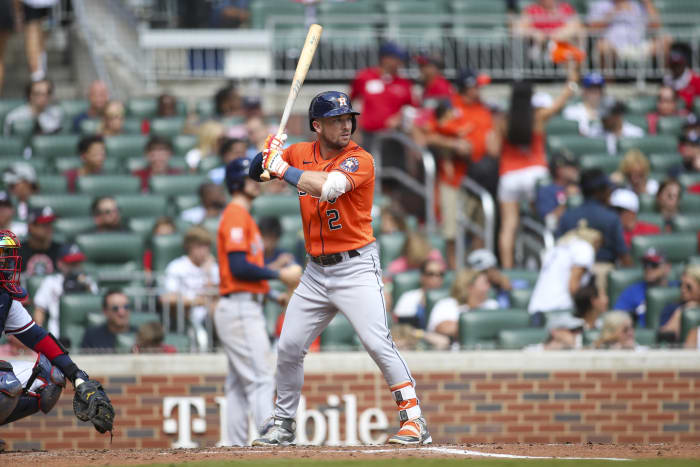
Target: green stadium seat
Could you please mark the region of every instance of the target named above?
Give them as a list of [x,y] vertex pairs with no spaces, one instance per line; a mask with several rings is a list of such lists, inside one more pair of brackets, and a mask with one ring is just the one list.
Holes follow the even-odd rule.
[[405,234],[401,232],[396,232],[389,234],[382,234],[379,238],[378,244],[382,268],[386,269],[392,261],[400,256],[405,242]]
[[[380,13],[379,6],[376,2],[370,1],[363,1],[359,2],[322,2],[319,6],[319,13],[326,16],[335,17],[347,15],[366,15]],[[324,26],[324,34],[326,28],[325,23],[321,22]],[[333,25],[329,23],[329,27],[333,27]]]
[[[65,294],[61,296],[59,304],[60,313],[59,318],[61,333],[70,325],[85,327],[88,323],[87,318],[89,313],[98,312],[102,311],[102,296],[91,294]],[[74,346],[80,342],[73,342]]]
[[545,328],[552,324],[552,323],[556,323],[558,319],[562,317],[562,315],[573,315],[573,310],[563,309],[565,310],[552,310],[544,313],[544,322],[543,324]]
[[12,110],[22,105],[26,102],[24,99],[10,99],[4,98],[0,100],[0,126],[4,124],[4,120],[6,115]]
[[148,194],[124,194],[114,196],[120,209],[122,216],[127,218],[140,217],[152,217],[156,218],[168,214],[168,204],[167,199],[164,195]]
[[682,163],[682,158],[680,154],[676,152],[671,152],[673,153],[650,154],[649,159],[652,171],[657,172],[661,172],[666,173],[670,169],[674,168]]
[[395,306],[403,293],[420,287],[420,280],[421,274],[419,270],[412,270],[397,274],[393,277],[392,284],[392,295]]
[[105,143],[106,151],[109,157],[114,158],[125,159],[138,156],[143,156],[145,146],[147,142],[148,138],[146,135],[116,135],[105,138]]
[[685,117],[671,116],[667,117],[660,117],[658,123],[658,134],[671,135],[675,137],[681,134],[682,128],[686,121]]
[[321,334],[321,349],[324,351],[342,351],[355,350],[358,348],[356,334],[354,329],[348,319],[339,311],[326,328]]
[[136,342],[136,333],[123,333],[116,335],[115,343],[115,347],[114,351],[121,354],[124,353],[131,353]]
[[209,118],[214,116],[215,110],[214,103],[212,99],[206,98],[208,99],[203,99],[198,101],[196,105],[196,111],[200,118],[204,119]]
[[73,194],[38,194],[30,197],[29,202],[30,207],[38,207],[51,206],[57,217],[80,217],[89,216],[92,199],[83,195]]
[[92,311],[87,314],[87,327],[99,326],[106,322],[106,317],[102,311]]
[[386,2],[385,7],[388,14],[390,15],[424,15],[443,14],[447,12],[446,7],[443,3],[434,1],[428,2],[421,0],[399,0],[401,1]]
[[686,188],[692,186],[696,184],[700,184],[700,173],[684,173],[679,175],[678,179],[682,186]]
[[173,260],[185,254],[183,243],[183,235],[175,233],[177,234],[155,236],[151,238],[153,257],[152,267],[154,271],[164,271],[167,265]]
[[283,194],[268,194],[257,197],[253,202],[251,209],[251,214],[257,218],[268,217],[266,216],[279,217],[284,215],[295,214],[300,212],[298,196]]
[[697,241],[697,234],[689,232],[677,232],[675,233],[667,233],[662,235],[644,236],[638,236],[633,238],[631,252],[635,260],[639,261],[648,248],[654,247],[663,252],[670,262],[680,262],[684,261],[690,256],[697,253],[698,249]]
[[32,150],[32,157],[49,158],[69,157],[77,154],[77,146],[80,138],[78,135],[64,134],[55,134],[53,135],[38,135],[33,137],[31,142]]
[[[81,157],[67,157],[57,158],[52,161],[55,168],[55,172],[62,173],[66,171],[80,167],[82,163]],[[103,169],[103,173],[121,173],[122,171],[121,161],[119,159],[107,157],[104,162]],[[44,159],[36,159],[38,161]]]
[[193,135],[186,135],[183,134],[175,136],[172,140],[173,148],[175,156],[184,156],[190,150],[194,148],[197,144],[198,140],[197,136]]
[[515,289],[511,290],[510,295],[510,299],[511,307],[521,309],[527,309],[533,292],[533,288],[524,288],[520,289]]
[[257,29],[264,29],[268,26],[267,21],[271,16],[284,17],[288,20],[297,18],[299,26],[304,24],[304,7],[301,3],[258,0],[250,4],[250,19],[251,27]]
[[649,96],[637,96],[630,99],[626,103],[628,113],[645,114],[654,111],[656,107],[657,97],[651,95]]
[[93,135],[98,133],[100,129],[101,120],[97,118],[88,118],[84,119],[80,122],[79,129],[81,135]]
[[188,352],[190,348],[190,341],[188,336],[184,334],[172,333],[166,333],[164,340],[164,344],[175,347],[178,352]]
[[[0,172],[1,172],[19,163],[23,164],[27,164],[33,167],[36,172],[40,175],[46,173],[50,173],[50,161],[41,158],[29,159],[27,160],[20,156],[0,156]],[[0,183],[2,183],[1,179]]]
[[181,133],[185,125],[185,117],[171,117],[169,118],[154,118],[150,123],[151,134],[168,138],[172,138]]
[[564,118],[560,116],[555,116],[549,120],[546,126],[546,135],[579,135],[579,125],[577,121],[569,120]]
[[37,175],[37,183],[39,187],[39,192],[43,194],[60,193],[67,193],[67,180],[65,176],[61,175],[42,175]]
[[700,195],[694,194],[685,194],[681,199],[679,208],[680,212],[685,214],[692,213],[696,213],[700,214]]
[[65,124],[69,124],[72,129],[72,122],[74,118],[84,112],[86,112],[89,106],[89,102],[85,99],[64,99],[59,102],[59,106],[63,112]]
[[592,346],[600,337],[600,330],[596,329],[587,329],[583,331],[582,339],[582,343],[584,347]]
[[132,117],[136,117],[149,119],[155,117],[157,112],[157,98],[147,97],[145,98],[133,98],[129,99],[126,105],[127,114]]
[[642,222],[645,222],[653,224],[657,226],[661,229],[663,229],[665,222],[664,217],[658,213],[643,212],[638,214],[637,219]]
[[41,275],[32,275],[28,276],[26,289],[29,297],[34,297],[41,284],[43,280],[46,276]]
[[0,156],[20,156],[23,152],[24,146],[23,142],[21,138],[9,136],[8,137],[2,136],[4,137],[0,137]]
[[519,269],[505,269],[501,271],[505,276],[509,278],[511,282],[518,282],[523,283],[522,286],[529,288],[534,288],[538,277],[539,276],[539,272],[535,270]]
[[622,159],[623,158],[607,154],[588,154],[580,156],[579,160],[581,169],[586,170],[596,168],[600,169],[609,174],[610,174],[617,170]]
[[498,335],[502,330],[527,328],[530,320],[530,316],[528,312],[524,310],[513,309],[495,310],[477,310],[479,309],[459,314],[459,341],[462,348],[472,349],[477,348],[495,348],[497,343]]
[[673,152],[677,149],[678,141],[676,137],[669,135],[654,135],[637,138],[621,138],[618,144],[618,151],[620,154],[624,154],[631,149],[638,149],[645,154],[662,153],[669,153]]
[[175,196],[174,203],[177,212],[180,213],[185,210],[199,205],[200,199],[198,195],[192,194],[185,195]]
[[693,308],[684,310],[681,318],[681,342],[685,342],[688,334],[691,330],[700,326],[700,308]]
[[445,288],[430,290],[426,292],[426,323],[429,322],[430,314],[436,303],[443,299],[450,296],[450,290],[445,285]]
[[281,225],[283,234],[303,235],[303,225],[302,221],[301,216],[294,214],[296,215],[286,215],[279,218],[280,224]]
[[206,157],[201,159],[197,167],[197,170],[202,173],[207,173],[213,169],[219,167],[223,167],[222,162],[220,158],[215,156]]
[[137,177],[129,175],[93,175],[91,176],[82,176],[77,178],[77,191],[94,197],[101,196],[113,196],[119,194],[135,194],[141,192],[141,180]]
[[503,349],[517,350],[522,349],[530,345],[533,345],[545,342],[549,336],[549,332],[544,328],[527,328],[523,329],[515,329],[501,330],[498,334],[498,348]]
[[159,194],[171,197],[189,193],[191,194],[196,193],[199,186],[208,179],[203,175],[160,175],[150,177],[150,186],[152,193]]
[[20,138],[23,141],[28,142],[31,137],[35,127],[35,121],[32,119],[25,119],[21,120],[17,120],[12,123],[10,127],[10,135]]
[[666,305],[680,301],[680,289],[677,285],[676,287],[652,287],[647,289],[646,296],[647,307],[646,312],[646,327],[652,329],[658,329],[662,310]]
[[75,238],[78,235],[91,230],[95,227],[94,221],[92,217],[68,217],[64,218],[57,218],[54,222],[54,230],[56,234],[61,236],[65,242],[72,242]]
[[76,242],[87,257],[87,260],[98,265],[105,264],[114,264],[130,262],[141,264],[143,255],[144,245],[143,239],[138,234],[130,233],[101,233],[97,234],[82,234],[77,236]]
[[504,21],[505,21],[506,6],[505,2],[488,0],[471,0],[467,1],[459,0],[455,0],[451,2],[452,10],[456,15],[467,15],[471,16],[482,15],[503,15]]
[[654,347],[657,343],[657,332],[655,329],[637,328],[635,330],[635,342],[639,345]]
[[147,323],[156,322],[160,322],[160,318],[158,314],[154,312],[147,312],[131,311],[130,316],[130,324],[138,329],[142,325]]
[[645,133],[648,132],[648,121],[646,115],[642,114],[627,114],[624,118],[626,122],[641,128]]
[[639,212],[642,213],[651,213],[655,212],[656,201],[654,196],[646,194],[643,194],[639,196],[640,207]]
[[149,244],[151,237],[151,233],[156,221],[155,217],[139,217],[137,218],[130,218],[128,221],[128,226],[130,231],[134,233],[138,234],[142,236],[145,242],[145,244]]
[[700,216],[696,215],[688,214],[680,214],[675,217],[672,222],[673,230],[679,232],[696,232],[700,231]]
[[[141,118],[127,117],[124,121],[122,135],[116,135],[119,136],[136,136],[141,134],[143,123]],[[100,129],[101,121],[98,119],[86,119],[81,122],[80,129],[80,134],[87,135],[97,134]]]
[[555,150],[564,148],[568,149],[578,156],[585,154],[602,154],[607,152],[607,148],[605,140],[602,138],[591,138],[579,135],[551,135],[547,137],[547,144],[550,153]]

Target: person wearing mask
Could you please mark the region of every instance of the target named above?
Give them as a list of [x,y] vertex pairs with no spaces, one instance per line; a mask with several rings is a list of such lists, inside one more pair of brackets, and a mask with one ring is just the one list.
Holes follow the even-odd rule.
[[445,272],[445,266],[439,261],[428,259],[420,266],[420,287],[404,292],[398,299],[396,305],[393,310],[393,316],[402,324],[409,324],[416,328],[425,330],[427,325],[426,300],[426,291],[443,288]]
[[172,144],[168,139],[158,136],[152,136],[148,141],[144,149],[147,166],[141,169],[134,170],[131,174],[140,178],[142,190],[146,193],[149,189],[149,184],[151,176],[160,175],[167,175],[180,174],[181,172],[179,168],[170,167],[169,163],[173,153],[173,148]]
[[77,149],[82,163],[80,167],[70,169],[64,173],[67,181],[67,187],[69,192],[75,192],[77,180],[80,176],[89,175],[98,175],[103,173],[103,168],[106,157],[106,152],[104,138],[99,135],[89,135],[84,137],[79,141]]
[[579,181],[579,165],[576,157],[570,150],[562,149],[553,153],[550,158],[549,169],[552,182],[538,186],[535,202],[535,208],[539,217],[544,220],[548,228],[554,230],[566,209],[567,201],[570,197],[580,194]]
[[200,205],[185,210],[180,214],[180,218],[184,221],[193,224],[200,224],[207,219],[219,218],[220,215],[226,204],[226,197],[222,186],[211,182],[205,182],[199,186],[198,193],[200,200]]
[[60,337],[60,309],[59,305],[61,296],[65,294],[77,293],[86,294],[84,293],[97,294],[98,290],[97,283],[83,272],[83,264],[86,258],[84,254],[76,244],[66,244],[60,248],[57,260],[57,273],[46,276],[42,281],[34,297],[34,319],[36,323],[44,327],[56,337]]
[[131,307],[128,296],[118,289],[109,289],[103,297],[103,303],[102,310],[106,319],[103,324],[86,329],[80,348],[84,350],[89,350],[97,352],[114,352],[116,349],[116,339],[119,334],[135,333],[138,330],[130,322]]
[[28,277],[36,275],[46,275],[56,273],[58,265],[57,263],[61,248],[61,244],[57,242],[53,239],[53,223],[56,218],[51,207],[47,206],[42,208],[39,207],[31,209],[28,218],[28,235],[26,241],[23,242],[19,250],[19,254],[22,260],[22,267],[21,271]]
[[88,101],[88,108],[83,112],[79,114],[73,119],[72,126],[74,133],[80,133],[82,122],[89,119],[102,119],[110,96],[109,94],[109,90],[105,82],[100,80],[95,80],[89,86],[87,95]]
[[631,315],[638,326],[642,327],[646,327],[646,292],[651,287],[662,287],[679,285],[678,281],[669,281],[669,276],[671,272],[671,266],[666,259],[664,255],[654,248],[649,248],[642,258],[643,280],[631,284],[624,289],[613,306],[613,309],[627,312]]
[[52,134],[58,132],[62,127],[63,113],[60,107],[53,104],[52,100],[54,87],[53,82],[47,79],[42,79],[27,84],[25,90],[25,96],[27,103],[12,110],[5,116],[4,123],[4,135],[9,137],[12,133],[14,123],[22,121],[31,120],[35,123],[31,134]]
[[700,75],[693,71],[690,66],[692,54],[692,50],[688,43],[681,42],[676,42],[671,45],[670,53],[668,55],[668,73],[664,75],[663,81],[666,86],[670,86],[685,103],[687,110],[692,111],[695,97],[700,96]]

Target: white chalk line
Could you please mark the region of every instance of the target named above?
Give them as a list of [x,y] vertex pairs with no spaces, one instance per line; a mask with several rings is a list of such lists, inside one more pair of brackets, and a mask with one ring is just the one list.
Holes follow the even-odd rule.
[[[338,453],[342,454],[347,453],[360,453],[364,454],[383,453],[397,453],[409,451],[418,451],[467,456],[499,458],[512,459],[549,459],[572,460],[592,460],[615,461],[631,461],[627,458],[599,457],[563,457],[541,456],[531,456],[510,454],[492,453],[471,450],[439,447],[423,446],[425,447],[408,448],[404,447],[400,448],[380,449],[346,449],[338,450],[334,449],[322,450],[314,450],[319,453],[327,453],[331,454]],[[248,454],[269,452],[265,450],[249,449],[236,449],[235,453]],[[282,450],[272,449],[268,451],[278,454],[299,453],[299,450]],[[195,454],[220,454],[225,451],[200,451]],[[159,455],[167,455],[171,453],[163,452]]]

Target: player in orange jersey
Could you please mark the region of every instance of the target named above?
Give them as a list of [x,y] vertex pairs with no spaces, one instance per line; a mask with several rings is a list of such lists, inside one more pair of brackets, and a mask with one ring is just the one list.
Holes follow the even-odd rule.
[[396,348],[387,325],[379,258],[371,226],[375,173],[374,161],[371,155],[349,139],[356,128],[356,112],[352,109],[349,97],[342,92],[330,91],[319,94],[312,100],[309,111],[310,127],[317,134],[316,141],[295,144],[282,151],[286,134],[279,137],[269,136],[265,151],[256,156],[251,165],[250,177],[259,181],[262,170],[268,170],[272,176],[283,179],[298,189],[306,248],[310,261],[289,303],[279,343],[276,380],[277,396],[273,417],[259,439],[253,442],[254,446],[286,445],[294,443],[296,426],[295,418],[303,384],[303,359],[310,345],[339,311],[345,315],[356,331],[362,343],[382,372],[398,405],[401,429],[387,441],[398,444],[427,444],[432,442],[415,393],[415,383],[405,362]]

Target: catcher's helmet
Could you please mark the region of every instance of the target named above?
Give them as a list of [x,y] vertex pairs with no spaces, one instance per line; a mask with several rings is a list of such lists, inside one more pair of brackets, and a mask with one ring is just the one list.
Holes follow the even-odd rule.
[[225,170],[225,183],[229,192],[231,193],[242,190],[245,184],[245,180],[248,176],[250,165],[250,160],[242,156],[241,158],[235,159],[227,164]]
[[352,109],[350,99],[347,94],[337,91],[326,91],[315,96],[310,103],[309,112],[309,121],[311,132],[315,131],[312,124],[313,120],[318,118],[338,116],[348,114],[352,114],[352,132],[356,131],[356,122],[355,115],[359,115],[360,113]]
[[19,256],[20,242],[14,234],[14,233],[8,230],[0,230],[0,285],[15,298],[22,299],[26,296],[26,292],[20,285],[21,257]]

